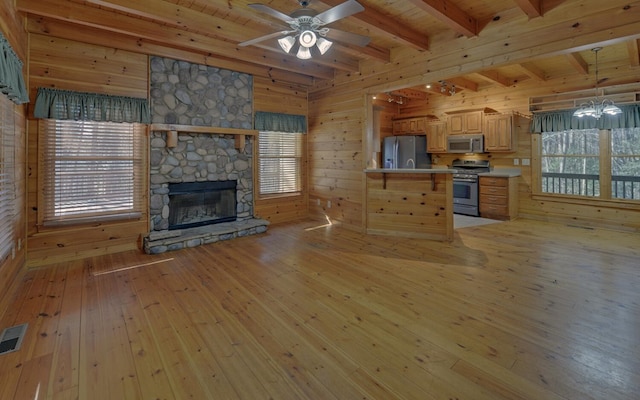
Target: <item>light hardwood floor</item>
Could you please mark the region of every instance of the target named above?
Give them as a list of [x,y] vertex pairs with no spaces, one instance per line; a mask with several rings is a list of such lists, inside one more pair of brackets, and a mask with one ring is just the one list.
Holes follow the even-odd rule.
[[269,227],[268,233],[154,256],[131,252],[24,271],[0,304],[1,328],[28,321],[28,333],[20,350],[0,356],[0,399],[383,399],[637,399],[640,392],[640,235],[520,220],[456,230],[453,243],[362,235],[336,226],[322,227],[311,221]]

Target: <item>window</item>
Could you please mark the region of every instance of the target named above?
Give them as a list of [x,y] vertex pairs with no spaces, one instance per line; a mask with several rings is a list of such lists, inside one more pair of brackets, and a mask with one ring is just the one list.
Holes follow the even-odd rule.
[[541,192],[546,193],[580,196],[605,199],[640,200],[640,128],[628,128],[607,130],[589,129],[542,133],[541,160]]
[[139,218],[144,207],[143,198],[144,175],[146,171],[146,138],[144,124],[44,119],[40,121],[39,137],[43,150],[39,168],[42,185],[41,189],[42,197],[39,201],[39,212],[40,223],[44,225],[57,225],[73,223],[92,222],[101,220]]
[[14,237],[15,201],[15,183],[14,168],[15,160],[14,153],[16,136],[14,130],[15,130],[14,117],[14,104],[3,94],[0,98],[0,232],[2,232],[0,239],[0,260],[4,260],[11,250]]
[[302,191],[302,178],[303,134],[298,133],[272,132],[260,132],[258,137],[259,189],[260,195],[268,195],[296,193]]

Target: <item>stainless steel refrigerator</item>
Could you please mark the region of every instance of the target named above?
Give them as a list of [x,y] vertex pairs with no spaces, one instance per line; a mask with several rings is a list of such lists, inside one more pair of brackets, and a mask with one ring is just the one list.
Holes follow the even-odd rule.
[[393,136],[384,138],[383,147],[383,168],[406,169],[420,169],[431,168],[431,155],[426,152],[426,136],[418,135],[405,135],[401,136]]

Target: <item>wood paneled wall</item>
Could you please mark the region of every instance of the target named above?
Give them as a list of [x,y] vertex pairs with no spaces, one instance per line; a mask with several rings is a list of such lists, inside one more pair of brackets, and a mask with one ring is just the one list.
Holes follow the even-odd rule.
[[[33,34],[30,39],[29,88],[30,97],[34,102],[38,87],[54,87],[59,89],[148,98],[148,56],[116,49],[85,44],[78,42],[41,35]],[[77,227],[51,228],[43,229],[37,225],[38,170],[38,127],[37,120],[30,118],[28,122],[28,141],[29,145],[28,160],[29,173],[28,184],[28,244],[27,265],[32,266],[139,248],[142,236],[149,231],[148,212],[144,213],[139,221],[100,223]]]
[[[26,255],[26,166],[26,105],[15,105],[4,95],[0,94],[9,106],[13,108],[13,120],[11,124],[14,128],[14,155],[15,201],[16,207],[13,222],[13,239],[15,255],[11,255],[0,261],[0,299],[14,279],[18,271],[25,265]],[[27,65],[27,36],[24,32],[22,21],[17,15],[13,0],[3,0],[0,4],[0,29],[20,59]],[[26,81],[28,77],[26,73],[27,69],[25,65],[22,72]],[[0,235],[6,235],[6,232],[0,232]]]
[[[32,33],[30,47],[30,98],[35,99],[37,87],[52,87],[71,90],[148,98],[148,77],[149,71],[147,55],[119,49],[81,43],[71,40]],[[138,222],[101,224],[82,227],[42,230],[37,225],[37,209],[38,181],[37,168],[38,156],[36,119],[29,119],[29,130],[28,226],[28,266],[36,266],[66,260],[138,248],[142,237],[147,233],[149,224],[147,214]],[[281,83],[262,77],[254,77],[254,110],[307,115],[307,91],[305,86]],[[278,197],[263,199],[256,196],[255,211],[257,215],[274,223],[283,222],[303,218],[308,215],[307,168],[305,163],[303,176],[305,189],[301,195],[293,197]]]
[[[307,115],[307,87],[290,84],[275,83],[270,79],[254,76],[254,110],[260,111],[301,115]],[[306,139],[305,142],[305,154],[303,160],[302,178],[303,182],[303,193],[293,196],[273,196],[262,199],[258,194],[257,187],[254,193],[256,215],[273,223],[278,223],[306,218],[309,212],[308,181],[308,167],[306,155]],[[257,159],[253,169],[257,172]]]

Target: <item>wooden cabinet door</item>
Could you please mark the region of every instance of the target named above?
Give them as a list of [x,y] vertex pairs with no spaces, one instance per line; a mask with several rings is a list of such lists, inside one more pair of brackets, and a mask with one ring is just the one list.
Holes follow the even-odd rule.
[[513,117],[510,115],[494,115],[486,117],[485,130],[485,150],[490,152],[505,151],[512,151],[514,147],[513,144]]
[[461,134],[465,133],[465,118],[464,114],[449,115],[448,122],[449,134]]
[[446,153],[446,124],[443,122],[431,122],[426,125],[427,147],[426,151],[429,153]]
[[473,112],[465,113],[464,116],[465,128],[465,132],[470,134],[475,133],[482,133],[483,129],[483,111],[475,111]]

